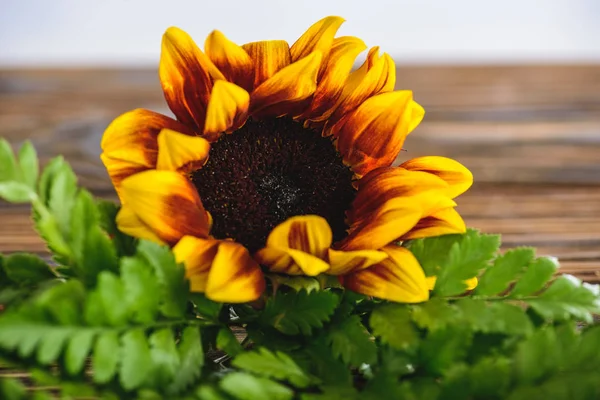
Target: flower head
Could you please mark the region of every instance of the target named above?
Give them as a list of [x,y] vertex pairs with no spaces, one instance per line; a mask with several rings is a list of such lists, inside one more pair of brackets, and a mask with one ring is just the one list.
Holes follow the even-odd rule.
[[421,121],[425,112],[408,90],[395,91],[395,65],[389,54],[380,55],[377,47],[370,49],[363,66],[352,72],[355,57],[367,47],[356,37],[334,37],[343,20],[338,17],[327,17],[311,26],[291,47],[282,39],[237,45],[216,30],[207,37],[203,52],[186,33],[177,28],[169,28],[163,38],[159,74],[165,98],[176,119],[141,108],[121,115],[107,129],[102,140],[103,160],[123,205],[116,223],[126,233],[172,246],[177,259],[184,263],[193,290],[203,292],[214,301],[243,302],[258,298],[266,286],[262,271],[294,275],[336,274],[346,287],[362,293],[396,301],[417,302],[428,299],[428,283],[419,264],[408,250],[397,245],[398,241],[465,231],[465,226],[452,199],[467,190],[473,181],[470,172],[456,161],[440,157],[420,157],[392,167],[407,136]]

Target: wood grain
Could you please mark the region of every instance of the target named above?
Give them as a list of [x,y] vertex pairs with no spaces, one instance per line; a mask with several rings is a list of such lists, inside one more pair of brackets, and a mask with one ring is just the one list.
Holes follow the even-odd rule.
[[[600,282],[600,65],[583,66],[421,67],[398,68],[398,88],[414,90],[415,99],[428,110],[424,122],[406,141],[401,160],[423,155],[445,155],[459,160],[473,171],[476,181],[473,189],[458,199],[459,209],[468,224],[484,231],[502,233],[505,247],[528,245],[536,246],[540,254],[560,257],[563,272],[572,273],[590,282]],[[99,158],[101,134],[111,120],[122,112],[141,107],[167,113],[156,72],[151,70],[0,70],[0,134],[16,146],[25,139],[31,138],[44,161],[61,153],[73,166],[82,184],[101,197],[115,197]],[[45,254],[45,247],[32,230],[27,208],[0,203],[0,252],[29,251]]]

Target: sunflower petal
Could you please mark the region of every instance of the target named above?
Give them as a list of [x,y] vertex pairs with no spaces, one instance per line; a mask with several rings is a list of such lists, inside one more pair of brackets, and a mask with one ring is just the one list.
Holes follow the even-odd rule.
[[181,237],[188,235],[205,238],[208,234],[208,218],[196,190],[184,176],[178,173],[171,171],[148,170],[134,175],[122,181],[122,196],[125,202],[142,222],[146,225],[163,241],[171,245],[177,243]]
[[187,173],[202,167],[208,159],[210,147],[210,143],[204,137],[185,135],[169,129],[163,129],[158,136],[158,157],[156,169],[163,170],[177,171]]
[[267,267],[270,272],[283,273],[290,275],[300,275],[315,276],[330,269],[329,263],[315,256],[300,250],[296,250],[288,248],[268,247],[259,250],[254,254],[254,258],[261,264]]
[[[477,277],[473,277],[464,281],[467,287],[466,287],[465,291],[472,290],[476,288],[478,284],[478,279]],[[437,279],[437,277],[435,276],[430,276],[426,278],[426,279],[429,291],[434,290]]]
[[324,54],[328,54],[333,42],[335,35],[339,28],[345,20],[343,18],[336,16],[330,16],[322,19],[312,25],[290,48],[291,60],[293,62],[300,60],[315,51],[319,51]]
[[[324,120],[330,116],[334,106],[341,95],[346,81],[358,54],[365,50],[366,46],[362,40],[355,37],[346,36],[334,39],[327,61],[321,68],[322,72],[310,108],[299,118],[304,119],[309,119],[313,122],[319,122]],[[326,113],[329,109],[331,112]]]
[[406,136],[411,132],[410,128],[414,123],[412,109],[419,106],[412,99],[412,91],[396,91],[388,93],[383,93],[368,99],[355,110],[348,115],[338,134],[337,146],[344,159],[352,168],[357,175],[361,176],[376,168],[390,166],[394,161],[401,150]]
[[388,257],[388,255],[382,251],[372,250],[341,251],[332,249],[328,249],[328,257],[330,268],[326,273],[332,275],[342,275],[362,270],[379,263]]
[[251,91],[254,83],[254,63],[246,51],[240,46],[226,38],[224,34],[216,30],[209,34],[205,42],[205,50],[206,54],[213,63],[222,73],[229,82],[232,82],[248,91]]
[[254,83],[253,87],[256,88],[274,75],[283,68],[287,66],[291,63],[291,59],[289,46],[287,42],[283,40],[271,40],[269,41],[262,41],[249,43],[242,45],[242,49],[245,50],[252,60],[254,67]]
[[210,299],[217,302],[238,303],[248,302],[258,299],[265,289],[265,282],[264,277],[259,265],[250,255],[248,251],[245,247],[238,243],[230,241],[220,241],[217,252],[212,262],[206,285],[206,296]]
[[434,156],[427,156],[409,160],[400,165],[401,167],[413,171],[421,171],[429,173],[439,177],[448,183],[450,187],[448,191],[450,196],[454,198],[463,193],[473,184],[473,175],[468,169],[458,162],[450,158]]
[[396,240],[414,227],[422,216],[422,208],[417,199],[409,198],[405,198],[388,200],[377,212],[372,214],[366,219],[355,226],[352,226],[349,235],[337,245],[340,249],[345,250],[379,249]]
[[391,301],[406,303],[417,303],[427,301],[429,297],[428,284],[423,270],[416,259],[409,250],[398,246],[388,246],[383,249],[389,257],[380,263],[365,269],[344,276],[343,285],[347,288],[359,293]]
[[190,36],[179,28],[171,27],[165,33],[163,37],[159,70],[159,75],[167,103],[178,120],[201,131],[204,126],[205,113],[212,88],[212,81],[225,78],[212,62],[198,47]]
[[272,230],[267,239],[267,247],[273,247],[283,249],[293,249],[302,251],[322,259],[327,255],[327,249],[331,246],[332,240],[332,231],[327,221],[322,217],[315,215],[304,215],[292,217],[281,223]]
[[348,113],[360,106],[364,102],[371,97],[381,93],[386,93],[394,90],[396,78],[396,71],[395,64],[392,58],[386,53],[379,57],[379,48],[375,47],[370,50],[366,60],[360,68],[350,74],[344,85],[344,89],[337,103],[330,112],[324,134],[337,136],[337,132],[339,128],[338,122]]
[[[308,56],[282,69],[255,89],[251,95],[251,100],[250,113],[255,114],[262,112],[263,115],[266,109],[277,109],[299,102],[308,98],[315,92],[316,88],[317,75],[320,65],[322,57],[322,52],[313,52]],[[269,110],[269,114],[276,116],[282,116],[287,112],[279,111],[274,112]]]
[[120,231],[137,238],[149,240],[161,244],[165,243],[145,224],[137,216],[133,210],[128,205],[123,205],[117,214],[116,219],[116,223]]
[[212,263],[218,251],[219,241],[210,239],[204,239],[191,236],[183,236],[173,248],[172,251],[177,262],[184,264],[186,271],[186,276],[190,281],[190,288],[192,292],[205,292],[209,274]]
[[408,232],[399,239],[404,240],[438,236],[448,234],[457,234],[466,232],[466,227],[462,218],[454,208],[445,208],[434,213],[422,219]]
[[250,97],[247,91],[236,85],[226,81],[221,80],[215,82],[207,110],[204,132],[205,136],[212,140],[216,140],[221,132],[232,132],[236,130],[244,124],[248,116],[248,112]]
[[410,171],[403,168],[391,167],[386,167],[373,170],[358,181],[358,191],[350,209],[347,213],[348,220],[351,224],[356,221],[363,219],[383,205],[388,200],[416,195],[432,190],[444,190],[448,188],[448,184],[443,180],[434,175],[418,171]]

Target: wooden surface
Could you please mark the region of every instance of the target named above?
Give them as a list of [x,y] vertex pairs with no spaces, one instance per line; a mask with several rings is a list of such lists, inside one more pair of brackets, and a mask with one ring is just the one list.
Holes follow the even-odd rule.
[[[600,282],[600,65],[588,66],[457,67],[407,67],[398,69],[398,88],[414,90],[415,98],[428,110],[424,122],[407,140],[401,159],[424,155],[443,155],[456,158],[473,171],[476,183],[469,192],[458,199],[459,209],[469,226],[477,227],[486,232],[502,233],[505,247],[532,245],[538,247],[538,254],[558,256],[561,261],[562,272],[572,273],[590,282]],[[114,198],[114,194],[99,159],[99,144],[103,130],[111,120],[123,112],[140,106],[167,113],[155,70],[0,71],[0,135],[17,145],[26,138],[32,139],[44,161],[60,153],[70,161],[84,185],[100,196]],[[0,253],[24,250],[45,254],[44,247],[31,228],[27,208],[0,204]]]

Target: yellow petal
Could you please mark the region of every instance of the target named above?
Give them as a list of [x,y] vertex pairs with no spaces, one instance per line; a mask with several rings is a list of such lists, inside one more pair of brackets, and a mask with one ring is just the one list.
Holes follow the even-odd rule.
[[449,158],[434,156],[427,156],[409,160],[403,163],[401,167],[414,171],[421,171],[429,173],[439,177],[449,184],[448,194],[453,198],[465,192],[473,184],[473,175],[468,169],[458,162]]
[[167,103],[178,120],[200,132],[203,128],[206,109],[212,88],[212,80],[226,79],[206,55],[201,51],[190,36],[179,28],[172,27],[167,30],[163,36],[160,62],[159,67],[159,76]]
[[206,285],[206,296],[210,299],[217,302],[238,303],[248,302],[258,299],[265,289],[265,282],[264,277],[259,265],[250,255],[247,249],[240,244],[230,241],[220,241],[217,252],[212,262]]
[[[476,288],[478,284],[478,277],[474,277],[464,281],[464,282],[467,286],[466,290],[464,291],[472,290]],[[437,277],[435,276],[430,276],[426,278],[427,284],[429,291],[434,290],[437,279]]]
[[232,82],[248,91],[252,91],[254,80],[254,63],[246,51],[240,46],[226,38],[224,34],[219,31],[215,30],[206,38],[205,47],[206,54],[214,64],[221,72],[229,82]]
[[324,54],[328,53],[332,45],[336,32],[345,20],[343,18],[336,16],[330,16],[322,19],[311,26],[290,48],[291,61],[294,62],[309,55],[316,50]]
[[412,196],[433,190],[437,190],[442,191],[448,188],[448,184],[442,179],[428,173],[417,171],[410,171],[403,168],[391,167],[374,169],[358,181],[358,191],[350,209],[347,213],[348,220],[352,223],[356,221],[365,219],[370,214],[383,205],[385,202],[394,198],[400,198]]
[[141,221],[129,206],[123,205],[117,214],[116,219],[116,223],[119,229],[126,234],[137,238],[149,240],[161,244],[165,244],[148,226]]
[[343,250],[379,249],[398,239],[407,232],[412,229],[422,216],[422,209],[418,201],[411,198],[405,199],[392,199],[387,202],[376,212],[371,215],[371,217],[352,227],[350,232],[347,238],[340,242],[339,247]]
[[378,95],[368,99],[348,115],[338,133],[337,147],[345,162],[350,165],[357,175],[361,176],[376,168],[390,166],[395,160],[402,148],[405,138],[410,132],[410,126],[414,124],[412,111],[414,107],[420,107],[412,99],[412,91],[397,91]]
[[[285,108],[308,98],[315,92],[316,88],[317,75],[323,55],[319,52],[313,52],[308,56],[282,69],[255,89],[251,96],[251,101],[250,112],[255,115],[258,113],[265,114],[267,111],[270,115],[277,116],[285,115]],[[266,109],[275,109],[276,111],[268,110]]]
[[167,129],[163,129],[158,136],[158,145],[159,149],[156,169],[163,170],[177,171],[187,173],[200,168],[207,162],[210,148],[210,144],[205,138],[197,136],[189,136]]
[[162,129],[171,129],[189,135],[193,135],[192,131],[182,124],[164,115],[144,109],[136,109],[123,114],[117,118],[107,127],[102,138],[101,145],[103,152],[101,157],[118,192],[121,181],[132,174],[156,167],[158,152],[157,136]]
[[327,119],[333,110],[334,106],[341,95],[346,81],[358,54],[365,50],[366,46],[362,40],[355,37],[346,36],[334,39],[329,55],[325,64],[321,67],[322,73],[320,78],[310,107],[300,118],[305,119],[309,119],[313,122],[319,122]]
[[216,240],[198,238],[191,236],[183,236],[173,248],[172,251],[177,262],[184,264],[186,271],[186,276],[190,281],[190,290],[193,292],[205,292],[211,266],[217,253],[218,247],[220,242]]
[[393,59],[386,53],[379,57],[379,48],[375,47],[370,50],[366,60],[359,69],[350,74],[344,86],[344,89],[337,103],[331,112],[324,134],[337,136],[337,129],[336,122],[342,119],[343,116],[358,107],[369,98],[378,94],[390,92],[394,90],[396,78],[396,68]]
[[267,247],[273,247],[283,249],[296,249],[315,256],[319,258],[324,259],[327,254],[327,249],[331,246],[332,240],[332,231],[327,221],[322,217],[315,215],[304,215],[292,217],[281,223],[272,230],[267,239]]
[[300,275],[315,276],[330,269],[329,263],[315,256],[300,250],[296,250],[288,248],[266,247],[257,251],[253,256],[260,264],[265,266],[270,272],[283,273],[290,275]]
[[388,255],[382,251],[372,250],[341,251],[332,249],[328,249],[328,257],[330,268],[326,273],[332,275],[342,275],[362,270],[379,263],[388,257]]
[[423,270],[416,259],[408,249],[396,246],[388,246],[383,249],[389,257],[380,263],[363,270],[344,276],[343,283],[345,287],[359,293],[387,300],[405,303],[417,303],[427,301],[429,297],[428,285]]
[[462,218],[454,208],[445,208],[421,219],[411,230],[401,237],[401,240],[405,240],[438,236],[448,234],[457,234],[466,232],[466,226]]
[[252,59],[254,67],[254,83],[253,87],[255,88],[274,75],[280,70],[291,63],[291,57],[288,43],[283,40],[271,40],[269,41],[261,41],[244,44],[242,47]]
[[204,131],[205,136],[211,139],[216,139],[220,133],[225,132],[231,133],[243,125],[247,119],[250,97],[247,91],[236,85],[226,81],[221,80],[215,82],[208,106]]
[[188,235],[205,238],[208,234],[208,218],[196,190],[184,176],[176,172],[168,171],[148,170],[129,177],[122,182],[122,195],[125,202],[141,221],[146,225],[163,241],[172,245],[178,242],[183,236]]

